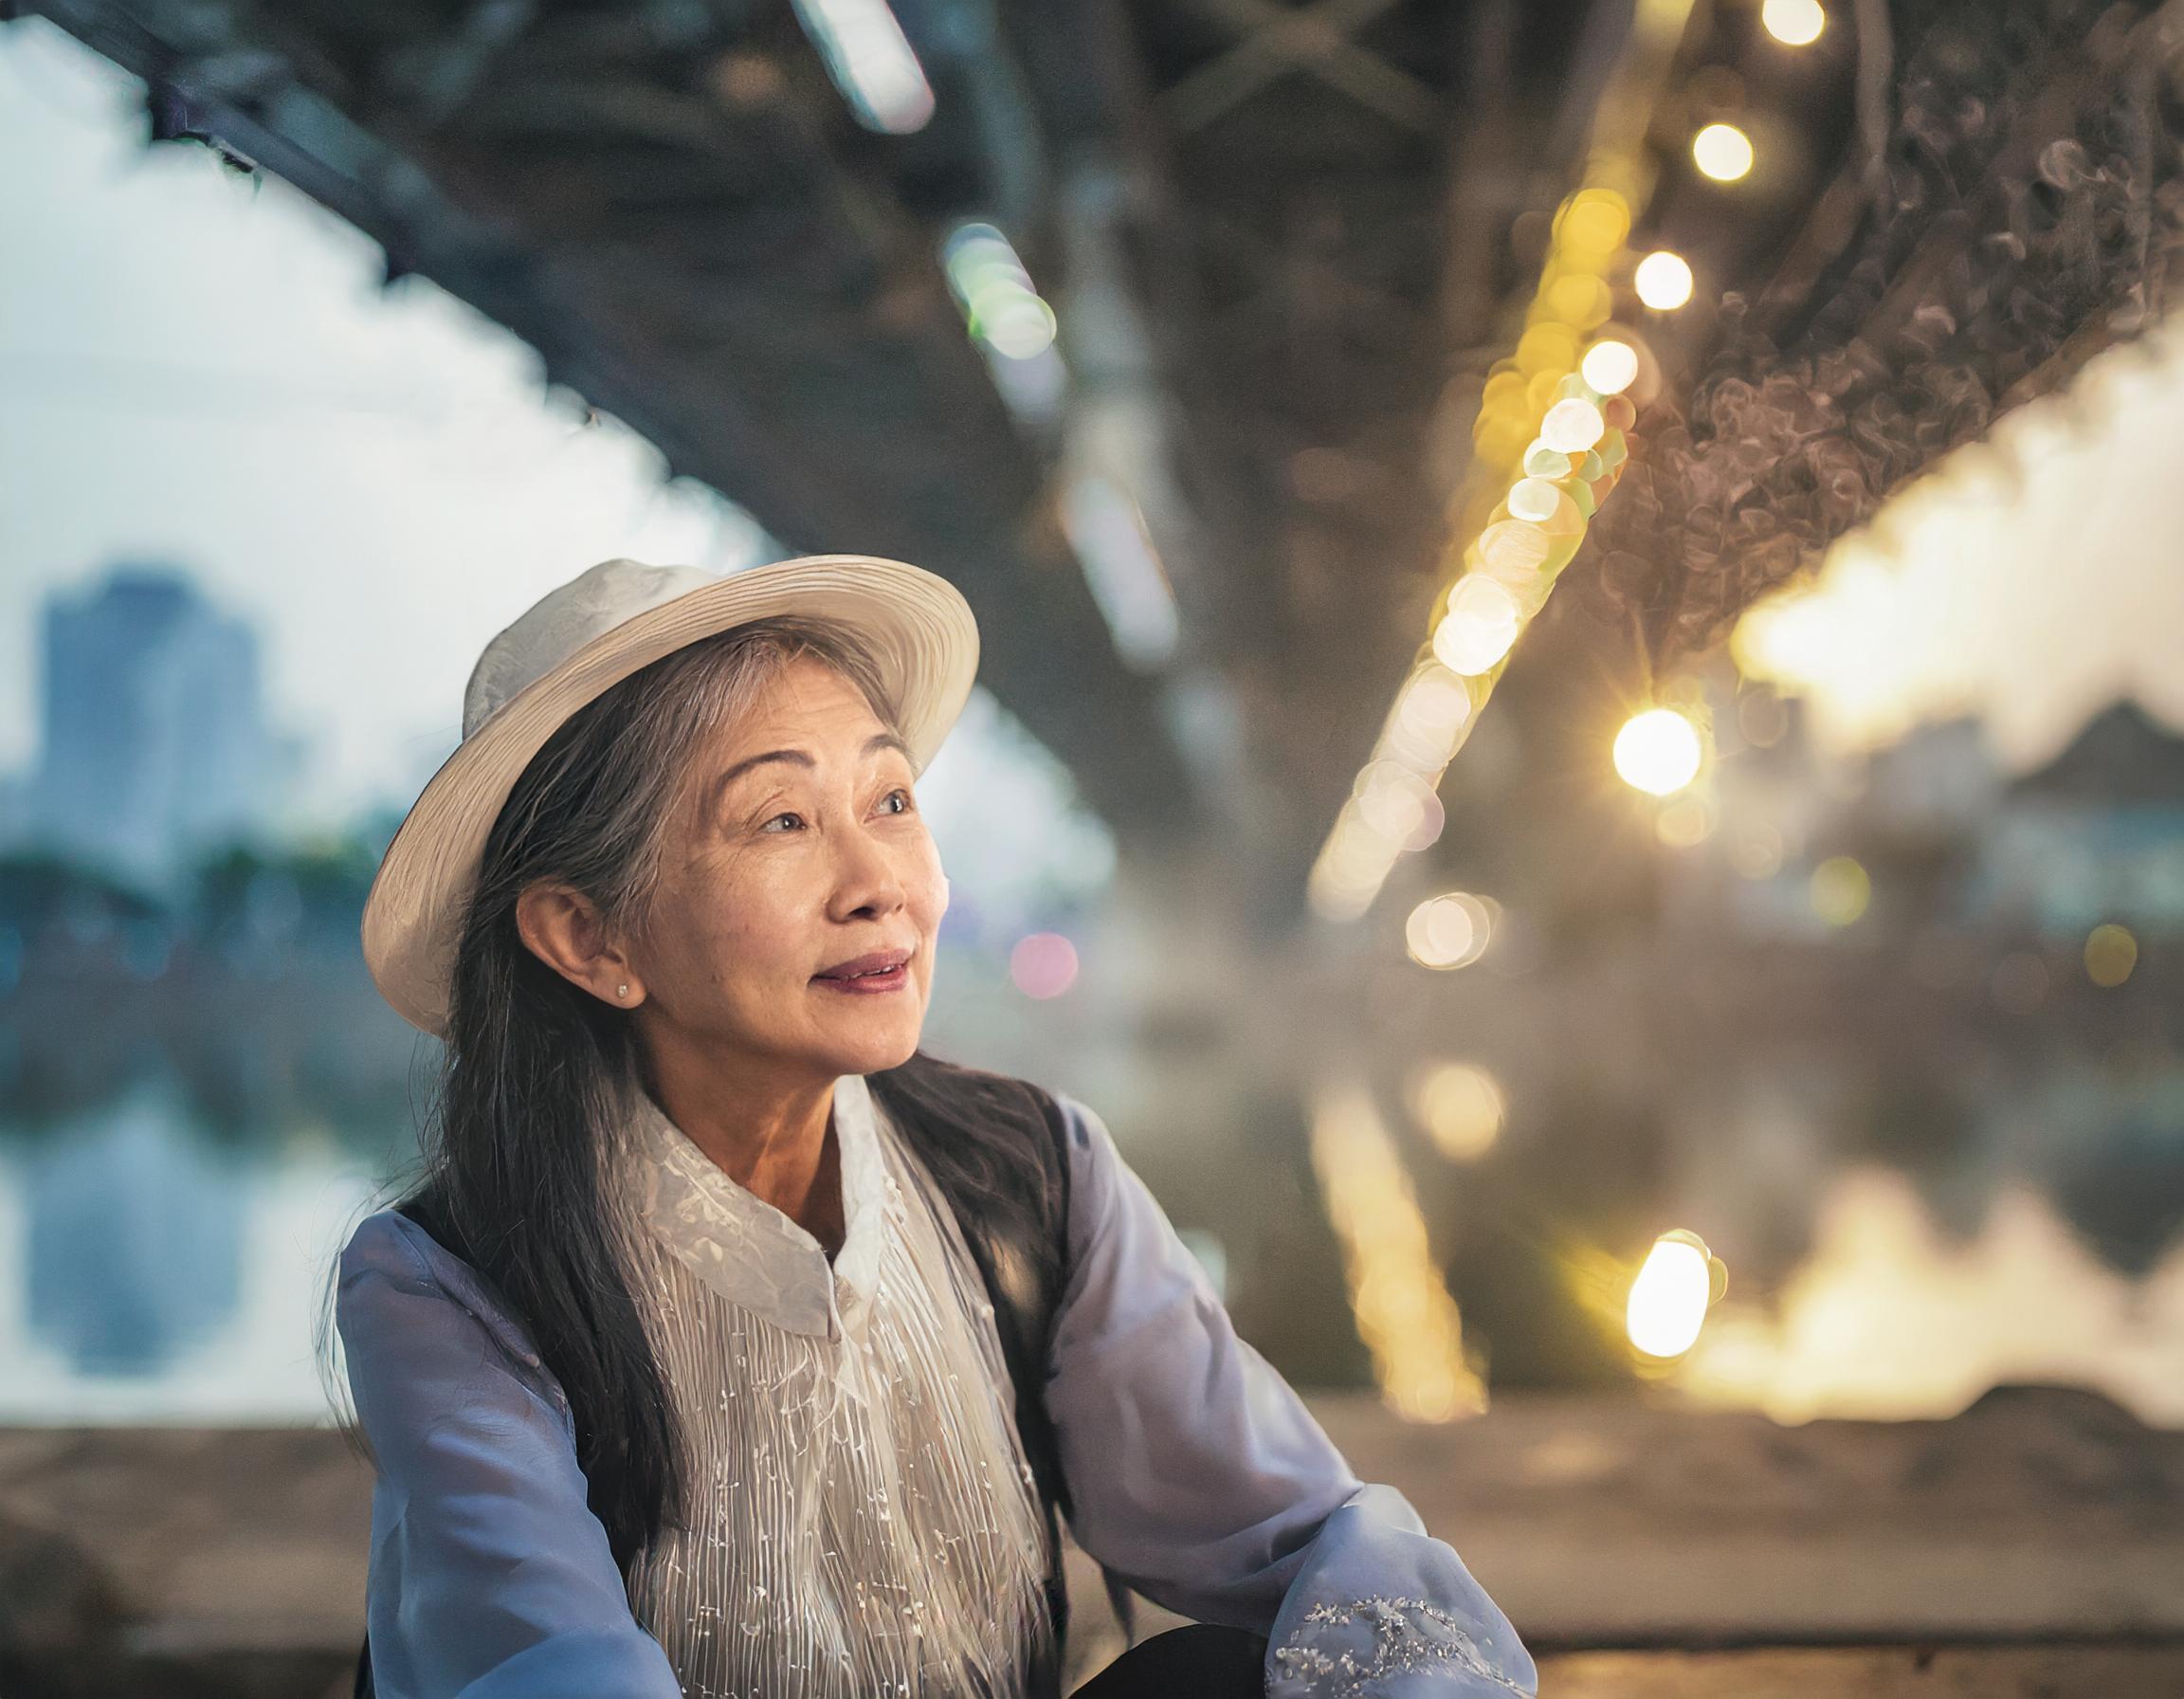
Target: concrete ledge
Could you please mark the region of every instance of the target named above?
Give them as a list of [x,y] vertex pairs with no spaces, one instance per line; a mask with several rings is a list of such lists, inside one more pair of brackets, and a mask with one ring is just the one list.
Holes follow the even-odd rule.
[[[2008,1389],[1949,1422],[1773,1424],[1754,1416],[1679,1413],[1626,1398],[1506,1398],[1488,1416],[1448,1428],[1408,1428],[1365,1396],[1315,1398],[1313,1407],[1362,1476],[1397,1485],[1459,1549],[1543,1657],[1556,1699],[1914,1693],[1921,1695],[2099,1692],[2111,1699],[2184,1690],[2184,1434],[2146,1429],[2104,1399],[2060,1389]],[[322,1430],[0,1430],[0,1692],[11,1699],[323,1699],[343,1693],[361,1626],[370,1472],[337,1434]],[[1086,1659],[1106,1642],[1096,1586],[1074,1589]]]
[[1395,1423],[1370,1398],[1315,1399],[1315,1411],[1362,1475],[1399,1485],[1435,1533],[1450,1541],[1534,1645],[1562,1648],[2184,1638],[2184,1433],[2148,1428],[2104,1398],[2064,1388],[2003,1388],[1952,1420],[1894,1423],[1825,1421],[1786,1428],[1755,1415],[1684,1413],[1630,1399],[1506,1398],[1481,1420],[1437,1430]]
[[2106,1699],[2174,1699],[2184,1690],[2184,1647],[2121,1647],[2082,1643],[2041,1647],[1986,1647],[1771,1649],[1711,1653],[1656,1652],[1577,1653],[1541,1658],[1541,1691],[1551,1699],[2064,1699],[2080,1694]]

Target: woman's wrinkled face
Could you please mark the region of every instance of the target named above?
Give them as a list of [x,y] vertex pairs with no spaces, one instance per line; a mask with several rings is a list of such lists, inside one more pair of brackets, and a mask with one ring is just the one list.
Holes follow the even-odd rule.
[[[643,935],[628,951],[643,987],[635,1016],[653,1042],[825,1078],[895,1068],[916,1050],[931,993],[935,941],[948,895],[939,858],[914,795],[911,760],[850,680],[808,653],[785,664],[747,712],[697,751],[694,789],[670,830],[655,903]],[[904,957],[899,970],[859,982],[823,977],[837,964],[879,951]]]

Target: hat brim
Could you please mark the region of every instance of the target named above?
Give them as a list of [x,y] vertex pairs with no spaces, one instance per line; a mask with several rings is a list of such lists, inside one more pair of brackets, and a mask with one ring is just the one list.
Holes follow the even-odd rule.
[[828,555],[794,558],[739,572],[645,611],[600,634],[517,693],[458,746],[428,781],[389,844],[367,899],[360,927],[365,961],[381,995],[409,1023],[434,1036],[446,1035],[454,959],[482,851],[510,791],[534,756],[570,716],[628,676],[689,643],[761,617],[793,612],[849,627],[871,650],[900,716],[900,730],[920,775],[961,713],[974,679],[980,647],[975,621],[962,594],[943,577],[906,563],[868,556]]

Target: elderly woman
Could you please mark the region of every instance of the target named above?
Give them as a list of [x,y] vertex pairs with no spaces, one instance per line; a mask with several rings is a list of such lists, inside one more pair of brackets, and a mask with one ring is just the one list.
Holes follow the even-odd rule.
[[1045,1699],[1061,1691],[1061,1520],[1109,1578],[1202,1624],[1149,1638],[1081,1691],[1477,1695],[1534,1690],[1534,1666],[1503,1616],[1392,1489],[1360,1484],[1284,1381],[1235,1334],[1216,1295],[1087,1105],[919,1050],[948,888],[914,785],[967,699],[978,649],[970,609],[942,578],[893,561],[821,556],[730,575],[608,560],[552,593],[487,646],[465,692],[464,738],[390,844],[363,921],[366,960],[394,1008],[446,1043],[420,1183],[358,1227],[341,1256],[335,1310],[356,1414],[376,1466],[362,1690],[395,1699],[907,1694]]

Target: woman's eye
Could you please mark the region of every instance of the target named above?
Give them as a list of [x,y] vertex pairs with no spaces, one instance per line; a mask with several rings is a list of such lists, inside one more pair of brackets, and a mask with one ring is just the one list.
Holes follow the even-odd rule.
[[900,796],[902,800],[902,807],[892,812],[899,813],[908,813],[913,805],[911,795],[907,788],[899,787],[888,794],[888,799]]
[[761,831],[769,830],[777,822],[781,820],[790,820],[801,822],[801,816],[793,813],[783,813],[773,817],[763,824]]

